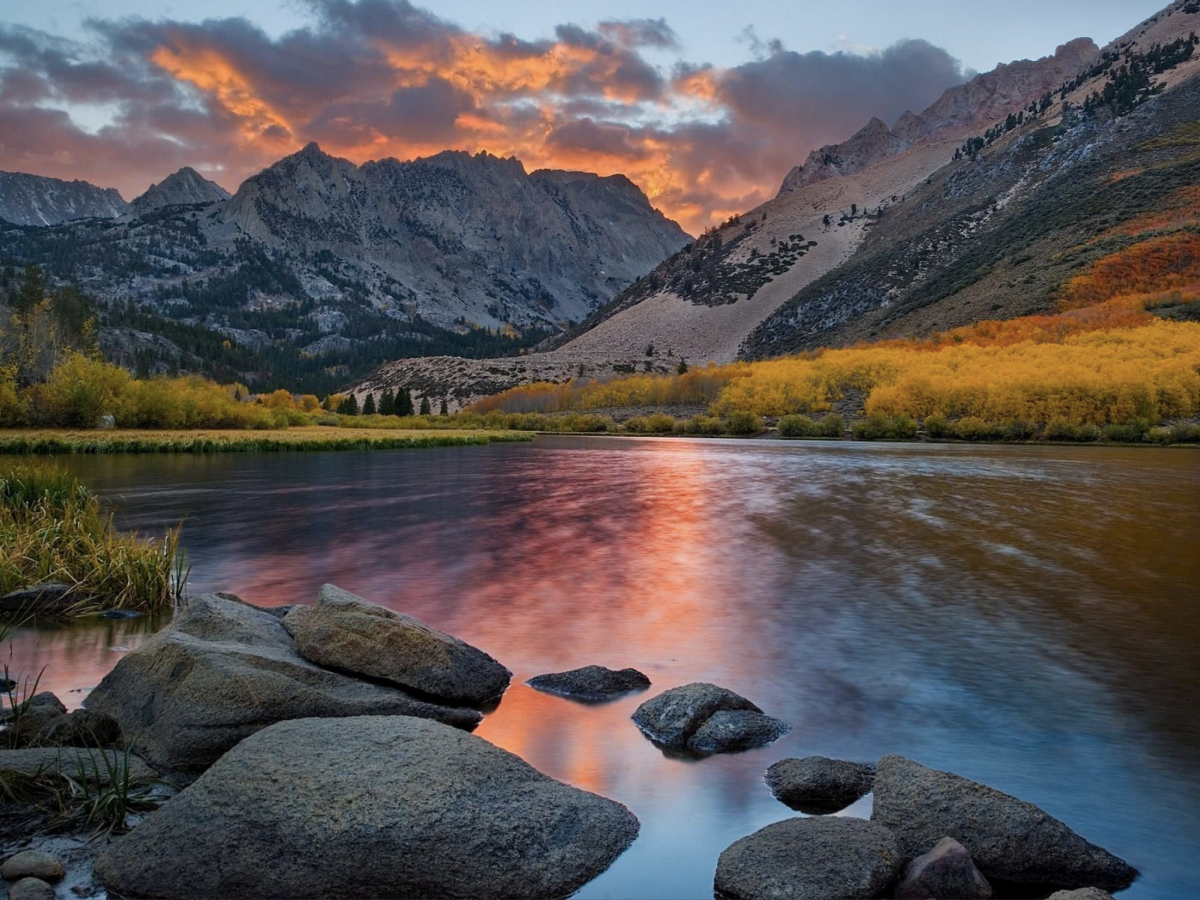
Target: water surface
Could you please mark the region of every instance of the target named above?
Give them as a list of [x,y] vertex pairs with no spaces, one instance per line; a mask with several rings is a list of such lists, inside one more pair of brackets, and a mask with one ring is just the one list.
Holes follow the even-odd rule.
[[[816,754],[868,761],[893,751],[974,778],[1036,803],[1143,871],[1128,897],[1200,897],[1195,851],[1200,832],[1200,455],[1187,451],[1092,448],[963,447],[565,438],[520,445],[363,453],[76,458],[69,463],[117,509],[121,524],[149,531],[183,520],[194,591],[229,590],[264,606],[313,601],[319,584],[329,581],[443,628],[487,650],[514,671],[514,686],[477,732],[553,776],[622,801],[642,819],[641,837],[608,872],[581,890],[579,897],[711,897],[716,857],[731,841],[793,813],[773,799],[761,780],[767,765],[783,757]],[[645,695],[587,707],[524,687],[530,676],[593,663],[644,670],[658,690],[700,679],[732,688],[793,725],[792,734],[767,749],[691,762],[666,758],[639,734],[627,718]],[[157,623],[99,623],[22,633],[12,647],[13,664],[27,671],[46,666],[42,684],[75,706],[123,652],[138,645]],[[846,812],[869,816],[869,796]]]

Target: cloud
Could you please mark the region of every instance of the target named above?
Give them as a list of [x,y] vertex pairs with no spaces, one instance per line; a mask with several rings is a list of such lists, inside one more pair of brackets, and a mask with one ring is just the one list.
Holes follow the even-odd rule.
[[749,61],[726,70],[678,59],[667,69],[661,59],[679,55],[678,37],[664,19],[604,21],[591,28],[564,22],[550,39],[530,41],[511,34],[477,35],[403,0],[304,0],[311,24],[274,38],[242,17],[188,22],[135,19],[91,21],[88,42],[75,43],[26,28],[0,25],[0,167],[114,185],[131,197],[182,165],[192,165],[232,190],[249,175],[311,140],[357,162],[388,156],[410,158],[450,148],[518,156],[528,168],[553,167],[627,174],[665,211],[693,231],[772,196],[784,174],[816,147],[846,138],[874,115],[891,122],[907,109],[921,110],[965,74],[949,53],[924,41],[906,40],[878,52],[799,53],[749,34]]

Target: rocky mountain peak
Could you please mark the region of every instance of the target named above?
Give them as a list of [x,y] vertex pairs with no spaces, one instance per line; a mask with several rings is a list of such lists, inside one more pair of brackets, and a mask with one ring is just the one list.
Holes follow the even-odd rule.
[[60,179],[23,173],[0,172],[0,219],[20,225],[33,226],[55,225],[63,222],[92,217],[109,218],[118,216],[125,212],[127,204],[116,189],[98,187],[85,181],[76,180],[69,182]]
[[168,206],[203,204],[228,200],[232,195],[219,185],[206,179],[190,167],[184,167],[157,184],[153,184],[141,195],[130,203],[129,212],[137,216]]

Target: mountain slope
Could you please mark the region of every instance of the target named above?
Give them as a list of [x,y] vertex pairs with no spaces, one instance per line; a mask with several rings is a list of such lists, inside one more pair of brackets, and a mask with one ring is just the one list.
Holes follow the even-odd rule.
[[68,221],[92,217],[109,218],[121,215],[128,206],[116,189],[98,187],[87,182],[78,180],[69,182],[54,178],[18,173],[0,172],[0,219],[17,225],[30,226],[53,225]]
[[129,212],[139,217],[155,210],[170,206],[204,204],[223,201],[230,198],[231,194],[219,185],[204,178],[191,167],[184,167],[157,184],[152,184],[144,193],[129,203]]

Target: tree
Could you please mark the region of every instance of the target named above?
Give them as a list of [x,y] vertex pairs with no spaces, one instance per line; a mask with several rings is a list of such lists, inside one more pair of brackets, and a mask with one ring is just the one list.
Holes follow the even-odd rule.
[[29,312],[45,298],[46,292],[45,276],[39,266],[31,265],[25,268],[21,285],[12,301],[12,306],[15,312],[22,315]]
[[825,214],[823,217],[823,223],[827,228],[831,226],[831,218],[829,214]]
[[448,404],[446,399],[442,398],[440,405],[439,414],[442,416],[449,416]]
[[375,415],[377,411],[375,399],[373,393],[368,392],[362,407],[362,415]]
[[359,412],[357,400],[355,395],[351,393],[347,395],[345,400],[338,406],[338,412],[348,416],[357,416]]
[[655,356],[655,349],[653,343],[647,345],[645,353],[646,356],[651,357]]
[[412,398],[410,392],[407,388],[400,388],[396,396],[397,410],[397,415],[402,417],[411,416],[415,413]]
[[423,396],[421,401],[419,413],[423,416],[431,415],[431,408],[428,396]]
[[378,411],[381,415],[390,416],[396,415],[396,399],[395,394],[390,388],[382,393]]
[[688,365],[686,362],[686,360],[681,358],[677,367],[677,373],[681,375],[686,374],[688,370]]

